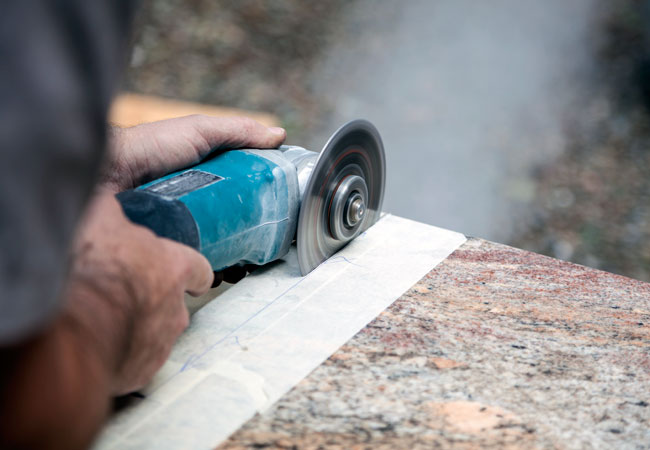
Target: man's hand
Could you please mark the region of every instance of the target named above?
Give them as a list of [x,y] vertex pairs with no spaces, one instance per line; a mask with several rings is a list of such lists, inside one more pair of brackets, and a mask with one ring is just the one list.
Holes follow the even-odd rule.
[[73,252],[73,262],[65,295],[68,302],[66,312],[79,325],[78,329],[89,345],[94,345],[111,375],[113,395],[125,394],[142,387],[165,361],[175,340],[188,325],[189,317],[184,302],[184,292],[199,296],[210,288],[213,276],[209,263],[203,256],[189,247],[156,236],[148,230],[128,222],[113,194],[104,193],[95,196],[82,224]]
[[[276,127],[267,127],[249,118],[243,117],[220,118],[203,115],[192,115],[183,117],[159,121],[128,128],[111,128],[108,159],[101,176],[101,186],[114,193],[133,188],[169,173],[198,163],[210,153],[239,148],[277,148],[286,138],[286,130]],[[247,270],[239,267],[232,267],[219,272],[215,272],[212,287],[216,287],[223,281],[234,283],[246,276]],[[254,266],[248,266],[249,272]]]
[[109,159],[102,176],[102,184],[115,192],[133,188],[171,172],[198,163],[211,152],[240,148],[277,148],[284,140],[287,134],[283,128],[268,128],[258,122],[245,117],[220,118],[201,115],[193,115],[136,126],[131,128],[113,128],[109,145]]

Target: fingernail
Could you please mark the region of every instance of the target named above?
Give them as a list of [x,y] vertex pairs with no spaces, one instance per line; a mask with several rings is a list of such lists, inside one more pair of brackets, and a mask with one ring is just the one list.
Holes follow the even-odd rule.
[[285,134],[285,130],[283,128],[279,127],[270,127],[269,130],[271,133],[279,135],[283,135]]

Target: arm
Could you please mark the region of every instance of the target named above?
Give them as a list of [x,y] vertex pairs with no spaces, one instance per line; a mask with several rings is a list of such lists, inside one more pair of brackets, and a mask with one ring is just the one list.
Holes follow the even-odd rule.
[[[0,189],[0,290],[0,448],[82,447],[108,408],[103,386],[109,382],[96,353],[83,348],[83,340],[74,339],[70,319],[60,314],[63,285],[67,269],[67,255],[75,227],[89,198],[98,170],[105,137],[105,116],[125,53],[131,7],[127,1],[43,0],[30,1],[8,0],[0,5],[0,53],[3,59],[0,74]],[[65,439],[49,439],[66,432]]]
[[87,447],[93,436],[100,426],[109,410],[110,379],[105,363],[98,355],[84,347],[82,336],[77,335],[74,325],[68,317],[62,317],[40,334],[12,348],[3,350],[1,354],[3,368],[0,434],[0,448],[39,448],[66,449]]
[[[156,176],[192,163],[214,148],[237,146],[272,147],[280,145],[285,132],[272,131],[247,119],[217,119],[196,116],[116,131],[120,136],[111,143],[111,157],[103,173],[105,182],[93,199],[78,230],[72,253],[72,262],[64,293],[65,309],[50,326],[34,337],[0,351],[3,377],[1,387],[0,417],[8,419],[0,422],[0,447],[43,448],[85,448],[106,418],[112,396],[132,391],[144,385],[167,358],[174,341],[187,325],[189,319],[183,300],[184,291],[199,295],[208,289],[213,277],[207,260],[190,248],[155,236],[149,231],[128,222],[113,194],[117,190],[140,184],[145,176]],[[160,130],[174,130],[166,135]]]

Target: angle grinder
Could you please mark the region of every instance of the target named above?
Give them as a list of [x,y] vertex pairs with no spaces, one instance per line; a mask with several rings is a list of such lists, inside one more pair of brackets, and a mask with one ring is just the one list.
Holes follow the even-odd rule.
[[276,149],[249,149],[231,150],[206,159],[197,165],[165,176],[134,189],[120,193],[117,197],[127,217],[133,222],[148,227],[159,236],[169,238],[197,249],[208,259],[214,272],[236,265],[262,265],[283,257],[296,240],[299,265],[303,277],[378,220],[382,205],[386,175],[384,149],[378,130],[367,120],[354,120],[342,126],[329,139],[320,154],[301,147],[284,145]]

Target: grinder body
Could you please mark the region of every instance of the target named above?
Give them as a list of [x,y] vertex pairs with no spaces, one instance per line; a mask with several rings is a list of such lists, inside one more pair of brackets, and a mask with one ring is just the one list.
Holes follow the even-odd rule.
[[148,227],[159,236],[169,238],[197,249],[208,259],[214,271],[237,265],[251,264],[262,265],[280,258],[286,254],[296,235],[301,196],[318,154],[299,147],[283,146],[276,150],[260,150],[256,149],[232,150],[208,159],[193,167],[170,174],[132,190],[116,195],[127,217],[133,222]]
[[304,276],[335,253],[379,219],[383,197],[385,178],[385,159],[382,141],[376,128],[367,120],[354,120],[343,125],[329,139],[319,154],[296,146],[283,146],[274,150],[247,149],[230,151],[212,156],[195,166],[170,174],[132,190],[116,195],[127,217],[133,222],[148,227],[158,235],[186,244],[200,251],[209,261],[214,271],[237,265],[253,264],[262,265],[284,257],[295,238],[300,272]]

